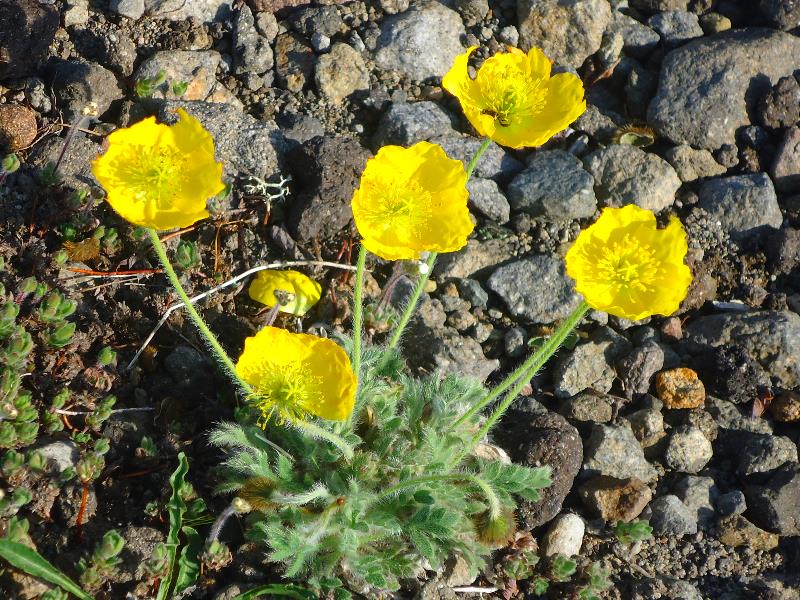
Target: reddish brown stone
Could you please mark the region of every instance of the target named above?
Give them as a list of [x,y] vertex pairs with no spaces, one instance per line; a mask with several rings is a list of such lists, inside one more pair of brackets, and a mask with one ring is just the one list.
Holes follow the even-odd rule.
[[652,497],[652,491],[645,483],[635,477],[623,479],[603,475],[591,479],[582,485],[578,491],[582,501],[587,507],[606,521],[610,522],[623,521],[628,522],[638,517],[650,501]]
[[705,389],[703,383],[699,379],[696,372],[691,369],[683,367],[660,372],[656,376],[656,388],[658,396],[667,408],[674,409],[691,409],[703,406],[705,401]]

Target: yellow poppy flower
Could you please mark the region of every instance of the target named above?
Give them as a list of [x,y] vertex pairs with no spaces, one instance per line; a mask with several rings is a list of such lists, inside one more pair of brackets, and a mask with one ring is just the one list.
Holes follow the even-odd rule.
[[286,292],[288,302],[280,306],[279,311],[302,316],[320,300],[322,290],[321,285],[300,272],[292,270],[261,270],[249,286],[249,295],[252,299],[269,307],[273,307],[279,303],[275,293]]
[[467,118],[481,136],[488,137],[500,145],[515,148],[541,146],[557,133],[565,129],[586,110],[582,81],[572,73],[560,73],[551,77],[551,62],[539,48],[533,48],[526,54],[518,48],[509,47],[507,53],[499,53],[485,60],[477,72],[475,79],[470,78],[468,71],[469,57],[478,46],[472,46],[464,54],[457,56],[452,67],[442,80],[442,87],[457,97]]
[[311,335],[292,333],[279,328],[269,326],[263,328],[256,335],[246,339],[244,349],[236,365],[236,374],[253,387],[254,393],[249,402],[260,411],[259,424],[263,427],[274,415],[278,422],[288,421],[292,422],[306,420],[309,414],[332,420],[345,420],[353,410],[357,382],[347,354],[340,346],[330,340]]
[[669,315],[676,311],[687,293],[692,277],[690,270],[684,263],[687,247],[686,234],[680,221],[673,216],[666,228],[658,230],[654,213],[633,205],[628,205],[621,208],[606,208],[595,223],[581,232],[565,257],[567,273],[576,281],[576,289],[591,307],[629,320],[639,320],[655,314]]
[[352,200],[354,220],[365,247],[371,252],[387,260],[419,259],[422,252],[450,252],[463,248],[473,228],[467,207],[466,172],[462,162],[448,158],[441,146],[425,142],[420,142],[407,149],[399,146],[384,146],[368,161]]
[[147,118],[129,127],[115,131],[107,137],[108,150],[92,162],[92,172],[106,191],[108,203],[124,218],[134,224],[159,230],[188,226],[209,216],[206,207],[206,201],[223,190],[222,165],[214,161],[214,140],[198,120],[179,108],[179,121],[172,126],[156,123],[154,116]]

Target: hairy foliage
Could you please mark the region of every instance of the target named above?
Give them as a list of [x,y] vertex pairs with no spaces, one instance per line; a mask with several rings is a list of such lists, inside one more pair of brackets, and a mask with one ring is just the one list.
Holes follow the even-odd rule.
[[[478,459],[464,451],[473,447],[479,416],[454,429],[453,425],[486,391],[474,381],[455,376],[416,379],[402,374],[402,364],[394,353],[384,359],[384,349],[370,347],[364,351],[363,375],[352,422],[326,424],[356,448],[352,461],[346,461],[335,448],[287,427],[269,427],[264,431],[254,425],[222,424],[210,435],[213,443],[229,452],[222,466],[221,493],[236,493],[254,509],[248,518],[248,538],[265,546],[270,560],[280,565],[286,578],[307,583],[321,591],[344,579],[350,587],[377,590],[397,590],[400,579],[418,574],[425,563],[436,570],[451,555],[459,553],[476,573],[492,548],[508,540],[497,540],[497,530],[513,536],[515,497],[538,500],[540,490],[550,484],[549,467],[534,469]],[[288,456],[274,449],[277,444]]]

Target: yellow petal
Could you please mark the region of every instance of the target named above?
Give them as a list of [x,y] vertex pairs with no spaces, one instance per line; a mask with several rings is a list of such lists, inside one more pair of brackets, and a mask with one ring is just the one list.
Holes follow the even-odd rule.
[[279,302],[274,292],[283,291],[290,295],[289,302],[281,306],[279,311],[302,316],[320,300],[322,288],[320,284],[299,272],[291,270],[280,271],[274,270],[263,270],[258,273],[256,277],[251,283],[249,289],[249,294],[252,299],[273,308]]

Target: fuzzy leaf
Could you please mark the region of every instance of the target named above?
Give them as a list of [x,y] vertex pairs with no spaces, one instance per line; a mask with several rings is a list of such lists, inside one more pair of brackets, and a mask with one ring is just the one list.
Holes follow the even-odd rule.
[[174,594],[178,594],[187,588],[196,583],[200,570],[199,554],[202,550],[203,546],[203,541],[201,537],[195,529],[188,526],[183,526],[182,531],[188,540],[182,549],[178,561],[178,572],[175,583]]
[[179,465],[169,478],[172,494],[167,506],[169,517],[169,530],[166,543],[168,558],[168,573],[161,581],[157,595],[157,600],[167,600],[174,575],[174,569],[183,517],[187,507],[182,497],[182,492],[185,485],[185,477],[189,469],[188,461],[184,453],[180,452],[178,456]]

